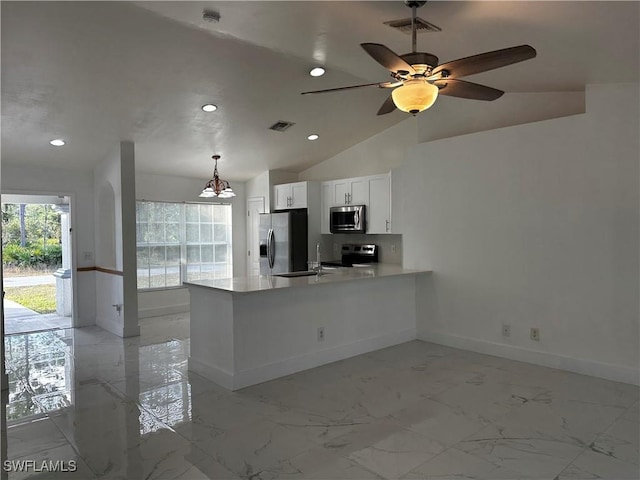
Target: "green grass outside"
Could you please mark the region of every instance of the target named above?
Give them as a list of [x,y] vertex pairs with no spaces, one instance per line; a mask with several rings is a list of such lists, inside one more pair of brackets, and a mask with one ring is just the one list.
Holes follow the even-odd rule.
[[5,289],[6,293],[5,298],[13,301],[25,307],[42,314],[53,313],[56,311],[56,285],[37,285],[35,286],[13,287],[9,287]]

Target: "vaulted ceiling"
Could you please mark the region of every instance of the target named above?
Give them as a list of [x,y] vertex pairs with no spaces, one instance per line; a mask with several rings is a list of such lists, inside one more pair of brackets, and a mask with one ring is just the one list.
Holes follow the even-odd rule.
[[[268,169],[303,170],[407,118],[404,113],[375,116],[389,91],[369,88],[320,95],[300,96],[301,91],[388,80],[388,74],[358,46],[363,42],[383,43],[398,53],[410,52],[411,36],[388,27],[383,22],[411,16],[402,2],[343,2],[2,2],[2,162],[90,169],[113,149],[119,140],[134,140],[137,168],[144,172],[205,178],[211,173],[211,154],[221,154],[220,168],[230,180],[246,180]],[[587,83],[639,82],[639,2],[470,1],[431,1],[417,15],[441,28],[442,32],[418,34],[418,50],[438,55],[441,62],[514,45],[531,44],[538,52],[536,59],[474,76],[468,79],[510,92],[581,91]],[[465,102],[442,97],[440,108],[458,109],[463,122]],[[267,127],[282,119],[296,124],[285,132],[273,132]],[[219,23],[204,22],[201,15],[205,9],[220,12]],[[307,74],[315,65],[325,66],[327,74],[314,79]],[[54,138],[64,138],[68,145],[56,149],[47,143]],[[199,107],[210,102],[220,107],[213,113],[204,113]],[[312,132],[321,136],[314,142],[306,140]]]

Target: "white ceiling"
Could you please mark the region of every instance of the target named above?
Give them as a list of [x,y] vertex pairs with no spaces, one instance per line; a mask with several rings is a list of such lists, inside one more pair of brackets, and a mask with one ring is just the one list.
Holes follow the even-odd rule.
[[[387,73],[358,46],[363,42],[383,43],[398,53],[410,52],[410,36],[389,28],[382,22],[411,16],[403,2],[2,2],[2,162],[90,169],[113,149],[119,140],[134,140],[138,171],[205,178],[211,175],[211,154],[221,153],[220,175],[231,180],[246,180],[268,169],[303,170],[407,118],[400,111],[384,116],[374,115],[389,92],[374,88],[302,97],[301,91],[388,80]],[[418,34],[418,50],[430,52],[445,61],[520,44],[529,44],[538,50],[538,58],[468,78],[510,92],[581,91],[587,83],[639,82],[639,2],[558,2],[546,1],[486,2],[432,1],[418,11],[419,16],[441,27],[443,32]],[[285,133],[269,131],[268,127],[280,119],[296,123]],[[222,18],[216,25],[202,21],[203,9],[217,10]],[[465,101],[453,101],[441,96],[442,108],[459,109],[463,119]],[[308,69],[317,64],[327,67],[327,74],[319,79],[308,76]],[[200,111],[201,104],[215,102],[220,109],[211,115]],[[69,142],[64,148],[49,147],[49,139],[62,137]],[[321,135],[314,143],[305,138],[312,132]]]

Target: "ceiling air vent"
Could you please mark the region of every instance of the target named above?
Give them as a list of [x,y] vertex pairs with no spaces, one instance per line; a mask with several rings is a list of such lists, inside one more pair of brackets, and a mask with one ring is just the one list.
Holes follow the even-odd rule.
[[[411,18],[406,18],[404,19],[396,20],[384,22],[384,24],[401,31],[402,32],[407,34],[411,34],[412,30],[411,22]],[[416,19],[416,29],[417,33],[439,32],[443,29],[422,19],[418,17]]]
[[205,10],[204,9],[202,18],[205,21],[213,23],[218,23],[220,20],[220,16],[219,12],[211,10]]
[[283,121],[279,121],[268,128],[271,130],[277,131],[279,132],[283,132],[295,124],[296,123]]

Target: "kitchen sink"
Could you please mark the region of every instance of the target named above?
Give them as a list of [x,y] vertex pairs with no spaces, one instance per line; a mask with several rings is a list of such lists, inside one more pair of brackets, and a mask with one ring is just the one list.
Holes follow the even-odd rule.
[[[313,276],[317,275],[317,273],[313,271],[298,271],[296,272],[292,272],[277,274],[272,275],[274,276],[285,277],[289,278],[294,277],[298,277]],[[329,272],[324,272],[320,274],[323,275]]]

